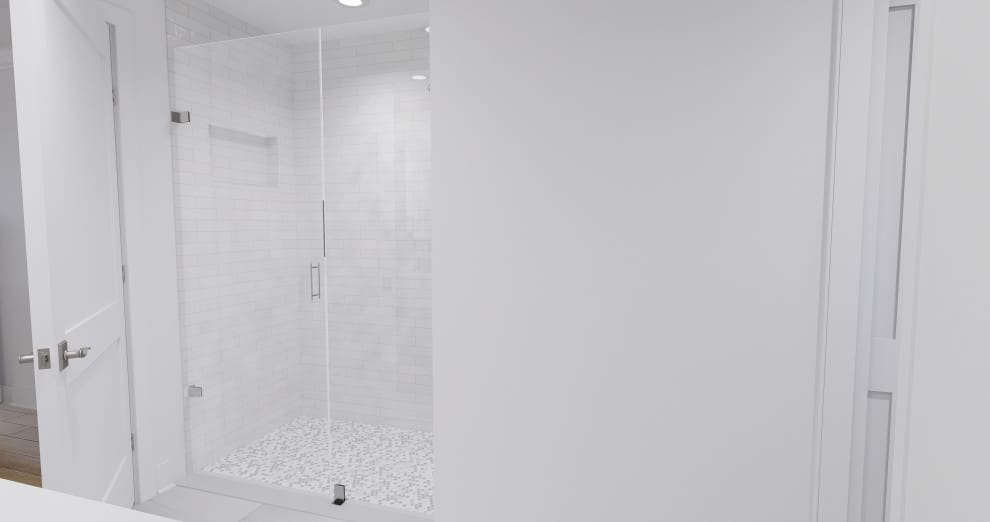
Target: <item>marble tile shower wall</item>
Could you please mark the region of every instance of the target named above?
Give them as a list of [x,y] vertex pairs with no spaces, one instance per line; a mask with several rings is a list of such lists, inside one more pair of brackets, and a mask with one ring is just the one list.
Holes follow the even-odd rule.
[[[300,399],[299,381],[303,373],[303,354],[323,349],[322,305],[309,300],[309,265],[322,251],[320,170],[313,167],[311,157],[300,155],[299,127],[313,124],[310,120],[297,122],[297,97],[307,94],[296,87],[296,39],[267,37],[171,49],[173,107],[191,111],[192,123],[173,126],[174,168],[182,346],[187,385],[203,386],[203,397],[188,399],[186,429],[191,461],[197,469],[260,437],[300,414],[314,414]],[[243,36],[261,32],[203,3],[168,1],[168,25],[170,46]],[[315,49],[319,43],[314,30],[309,47]]]
[[331,414],[333,418],[428,431],[432,431],[432,372],[429,180],[430,166],[430,108],[426,81],[411,80],[412,74],[425,74],[428,69],[428,33],[420,29],[344,39],[326,39],[323,44],[323,66],[326,173],[326,215]]

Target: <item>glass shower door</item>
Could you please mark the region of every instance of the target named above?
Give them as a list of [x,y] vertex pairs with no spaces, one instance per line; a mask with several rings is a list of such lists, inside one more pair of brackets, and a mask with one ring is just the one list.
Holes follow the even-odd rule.
[[174,48],[174,109],[189,112],[188,122],[173,124],[174,168],[182,350],[187,391],[186,426],[190,470],[322,493],[329,493],[327,368],[322,219],[323,188],[320,95],[319,30],[312,30]]
[[181,333],[187,401],[187,442],[190,468],[193,472],[326,495],[329,506],[339,485],[346,489],[347,504],[403,510],[408,515],[430,515],[433,510],[432,366],[429,177],[430,170],[428,40],[425,18],[352,25],[174,48],[174,109],[189,112],[188,122],[173,125]]
[[401,26],[324,27],[322,49],[326,196],[327,318],[330,352],[331,460],[333,481],[346,485],[350,501],[426,514],[433,512],[432,361],[429,177],[430,169],[429,35],[425,16]]

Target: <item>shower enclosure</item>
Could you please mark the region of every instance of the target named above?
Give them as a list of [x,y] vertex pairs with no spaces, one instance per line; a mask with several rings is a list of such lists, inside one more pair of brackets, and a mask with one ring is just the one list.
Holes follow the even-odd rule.
[[430,314],[430,274],[428,33],[423,22],[364,23],[173,48],[174,111],[173,145],[182,346],[186,390],[186,431],[189,468],[193,473],[323,495],[331,504],[345,487],[347,501],[427,516],[432,512],[432,378]]

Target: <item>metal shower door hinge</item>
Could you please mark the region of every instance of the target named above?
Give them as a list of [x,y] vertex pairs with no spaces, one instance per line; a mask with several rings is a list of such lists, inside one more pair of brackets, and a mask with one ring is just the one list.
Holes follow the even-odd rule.
[[189,385],[187,391],[188,397],[193,398],[198,398],[203,396],[203,388],[199,386]]
[[[316,263],[317,264],[311,264],[310,269],[310,275],[311,279],[310,283],[311,289],[311,301],[318,301],[321,297],[322,280],[320,264]],[[314,280],[314,270],[316,275]]]
[[171,111],[171,121],[174,123],[189,123],[191,120],[190,111]]

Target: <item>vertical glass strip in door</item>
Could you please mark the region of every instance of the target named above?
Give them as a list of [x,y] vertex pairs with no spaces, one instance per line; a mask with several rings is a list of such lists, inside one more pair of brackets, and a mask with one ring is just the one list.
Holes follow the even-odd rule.
[[430,144],[429,49],[428,17],[406,20],[404,27],[395,20],[380,24],[370,23],[323,28],[322,48],[326,192],[327,284],[332,472],[333,482],[345,485],[349,501],[428,515],[433,511],[432,365],[431,307]]
[[319,30],[311,30],[173,48],[174,110],[189,111],[189,122],[174,124],[174,170],[182,350],[187,397],[186,420],[188,456],[191,471],[311,491],[329,493],[327,368],[322,217],[323,198],[319,42]]

